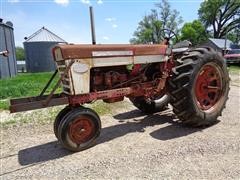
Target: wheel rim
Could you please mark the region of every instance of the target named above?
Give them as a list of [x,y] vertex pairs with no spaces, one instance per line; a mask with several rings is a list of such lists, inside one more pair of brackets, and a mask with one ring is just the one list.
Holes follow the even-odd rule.
[[208,63],[203,66],[199,72],[195,83],[195,94],[197,102],[198,107],[202,110],[205,111],[209,110],[215,106],[219,101],[223,93],[223,85],[222,78],[223,80],[222,72],[220,68],[217,64],[213,63]]
[[91,139],[94,135],[95,133],[95,129],[96,129],[94,124],[92,120],[89,117],[83,116],[76,119],[70,124],[69,129],[69,136],[72,141],[77,144],[85,143]]

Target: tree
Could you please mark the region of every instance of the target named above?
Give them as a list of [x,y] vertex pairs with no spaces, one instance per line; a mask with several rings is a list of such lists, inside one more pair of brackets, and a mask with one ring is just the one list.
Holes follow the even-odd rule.
[[150,14],[143,17],[143,20],[140,21],[136,30],[133,35],[134,36],[130,41],[131,43],[136,44],[142,43],[145,44],[150,43],[157,44],[155,43],[160,43],[163,37],[162,31],[160,30],[165,29],[169,29],[178,34],[179,30],[178,26],[183,22],[181,16],[179,16],[179,12],[176,10],[171,10],[170,4],[169,4],[167,0],[162,0],[162,3],[160,3],[156,4],[156,9],[152,9]]
[[237,28],[232,31],[228,33],[227,38],[232,41],[232,42],[236,44],[240,44],[240,28],[239,30],[240,26],[239,24],[239,28]]
[[143,43],[145,44],[150,42],[155,43],[157,43],[159,38],[159,32],[162,26],[162,24],[158,19],[158,15],[156,11],[157,10],[152,10],[151,14],[144,16],[143,20],[140,21],[137,29],[134,33],[134,38],[130,40],[131,43],[136,44]]
[[17,60],[25,60],[25,56],[24,49],[21,47],[16,47],[16,56]]
[[162,4],[160,3],[159,3],[155,5],[159,8],[160,14],[159,12],[160,17],[160,21],[163,23],[162,26],[163,29],[169,29],[173,31],[177,34],[179,33],[179,29],[178,26],[183,23],[182,17],[178,15],[180,15],[180,14],[176,9],[172,10],[171,11],[171,7],[167,0],[162,0]]
[[200,20],[204,24],[206,28],[212,27],[213,35],[214,38],[221,38],[225,37],[226,33],[231,31],[237,28],[237,27],[240,23],[240,1],[238,0],[208,0],[201,3],[200,8],[198,12]]
[[193,22],[189,23],[185,23],[182,28],[181,31],[181,35],[180,39],[183,40],[189,40],[193,45],[197,45],[207,40],[208,36],[207,32],[206,32],[205,28],[202,23],[198,20],[194,20]]

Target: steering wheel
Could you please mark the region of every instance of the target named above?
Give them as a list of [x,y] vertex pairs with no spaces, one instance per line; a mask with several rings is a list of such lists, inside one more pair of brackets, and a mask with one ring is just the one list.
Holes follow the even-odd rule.
[[171,40],[174,36],[176,39],[176,41],[178,41],[178,37],[176,33],[172,30],[168,29],[162,29],[158,32],[160,33],[160,37],[161,41],[162,41],[167,38],[169,40]]

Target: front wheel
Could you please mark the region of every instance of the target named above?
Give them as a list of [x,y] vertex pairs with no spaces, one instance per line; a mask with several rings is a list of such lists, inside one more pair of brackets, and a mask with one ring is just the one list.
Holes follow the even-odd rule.
[[215,123],[217,119],[221,114],[225,106],[226,102],[228,98],[229,88],[229,77],[226,65],[223,58],[218,53],[213,50],[209,48],[197,48],[197,49],[190,51],[188,55],[182,57],[178,62],[179,63],[173,70],[173,76],[169,81],[168,85],[169,92],[171,96],[171,104],[173,107],[173,111],[184,124],[192,126],[206,126]]
[[66,114],[63,119],[60,123],[58,129],[58,138],[61,144],[68,150],[76,152],[81,151],[90,147],[94,145],[95,141],[100,134],[101,128],[101,122],[99,117],[96,112],[88,108],[82,108],[77,108],[73,109]]
[[72,108],[69,106],[67,106],[61,110],[56,117],[54,123],[53,122],[53,127],[54,133],[57,139],[58,139],[58,129],[59,125],[63,118],[67,113],[71,111]]

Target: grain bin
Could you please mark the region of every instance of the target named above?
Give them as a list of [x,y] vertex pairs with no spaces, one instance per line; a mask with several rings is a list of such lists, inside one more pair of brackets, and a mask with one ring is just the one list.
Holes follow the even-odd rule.
[[54,71],[56,68],[55,64],[53,60],[52,53],[51,54],[52,47],[59,43],[67,43],[63,39],[58,36],[44,27],[42,27],[42,28],[27,38],[25,38],[24,47],[25,51],[26,65],[27,72],[45,72]]
[[8,57],[0,56],[0,79],[4,78],[13,77],[17,74],[16,62],[15,45],[14,41],[13,24],[9,21],[5,23],[3,23],[3,21],[0,17],[0,51],[4,51],[8,49],[9,53]]

